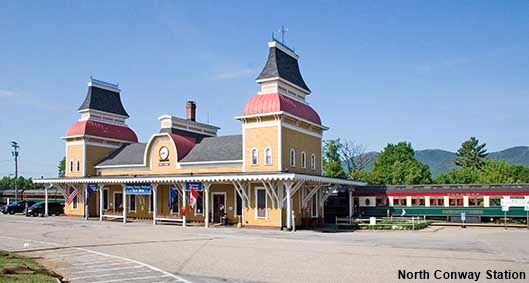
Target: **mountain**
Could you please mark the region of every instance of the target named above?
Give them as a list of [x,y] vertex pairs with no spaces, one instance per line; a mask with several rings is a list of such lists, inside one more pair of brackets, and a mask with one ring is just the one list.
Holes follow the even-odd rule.
[[[415,151],[415,158],[421,162],[430,166],[430,169],[433,176],[437,176],[448,171],[453,168],[456,168],[454,161],[456,154],[453,152],[437,149],[428,149],[424,150],[419,150]],[[518,146],[499,151],[489,153],[488,158],[494,160],[504,160],[511,164],[529,166],[529,146]],[[370,167],[379,153],[374,152],[370,152],[366,153],[372,161]]]

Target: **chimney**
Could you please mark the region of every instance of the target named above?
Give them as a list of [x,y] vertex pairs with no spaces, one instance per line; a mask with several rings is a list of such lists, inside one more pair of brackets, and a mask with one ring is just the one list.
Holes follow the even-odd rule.
[[193,101],[187,101],[186,106],[186,118],[187,120],[196,121],[196,103]]

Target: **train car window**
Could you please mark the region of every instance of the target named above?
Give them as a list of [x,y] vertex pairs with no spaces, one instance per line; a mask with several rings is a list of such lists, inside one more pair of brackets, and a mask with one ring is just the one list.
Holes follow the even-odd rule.
[[469,197],[469,206],[483,206],[483,197]]
[[406,198],[404,197],[394,197],[394,201],[393,202],[394,206],[406,206]]
[[464,205],[463,198],[462,196],[454,196],[449,198],[449,205],[452,206],[462,206]]
[[498,196],[491,196],[489,200],[489,206],[493,207],[497,206],[497,207],[501,206],[501,199],[504,197]]
[[386,197],[377,197],[376,200],[376,206],[387,206],[388,204],[388,198]]
[[425,198],[423,197],[413,197],[412,200],[413,205],[416,206],[425,206]]
[[430,200],[430,205],[433,206],[444,206],[444,197],[431,197]]

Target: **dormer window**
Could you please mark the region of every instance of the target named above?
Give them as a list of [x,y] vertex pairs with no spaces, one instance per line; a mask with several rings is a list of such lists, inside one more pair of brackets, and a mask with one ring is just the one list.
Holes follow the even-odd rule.
[[265,165],[272,165],[272,151],[270,147],[267,147],[265,150]]
[[257,149],[253,148],[251,151],[251,164],[254,165],[258,165],[258,153]]
[[295,151],[296,150],[292,149],[290,151],[290,165],[291,167],[295,167],[296,165],[296,158]]

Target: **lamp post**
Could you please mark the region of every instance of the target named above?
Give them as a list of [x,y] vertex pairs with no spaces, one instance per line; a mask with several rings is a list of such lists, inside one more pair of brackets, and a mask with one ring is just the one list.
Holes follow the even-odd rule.
[[13,147],[12,156],[14,157],[15,163],[15,177],[14,181],[15,185],[15,201],[19,200],[18,199],[18,190],[17,186],[18,174],[18,157],[19,153],[18,151],[19,147],[20,147],[16,141],[12,141],[11,143],[12,149]]

